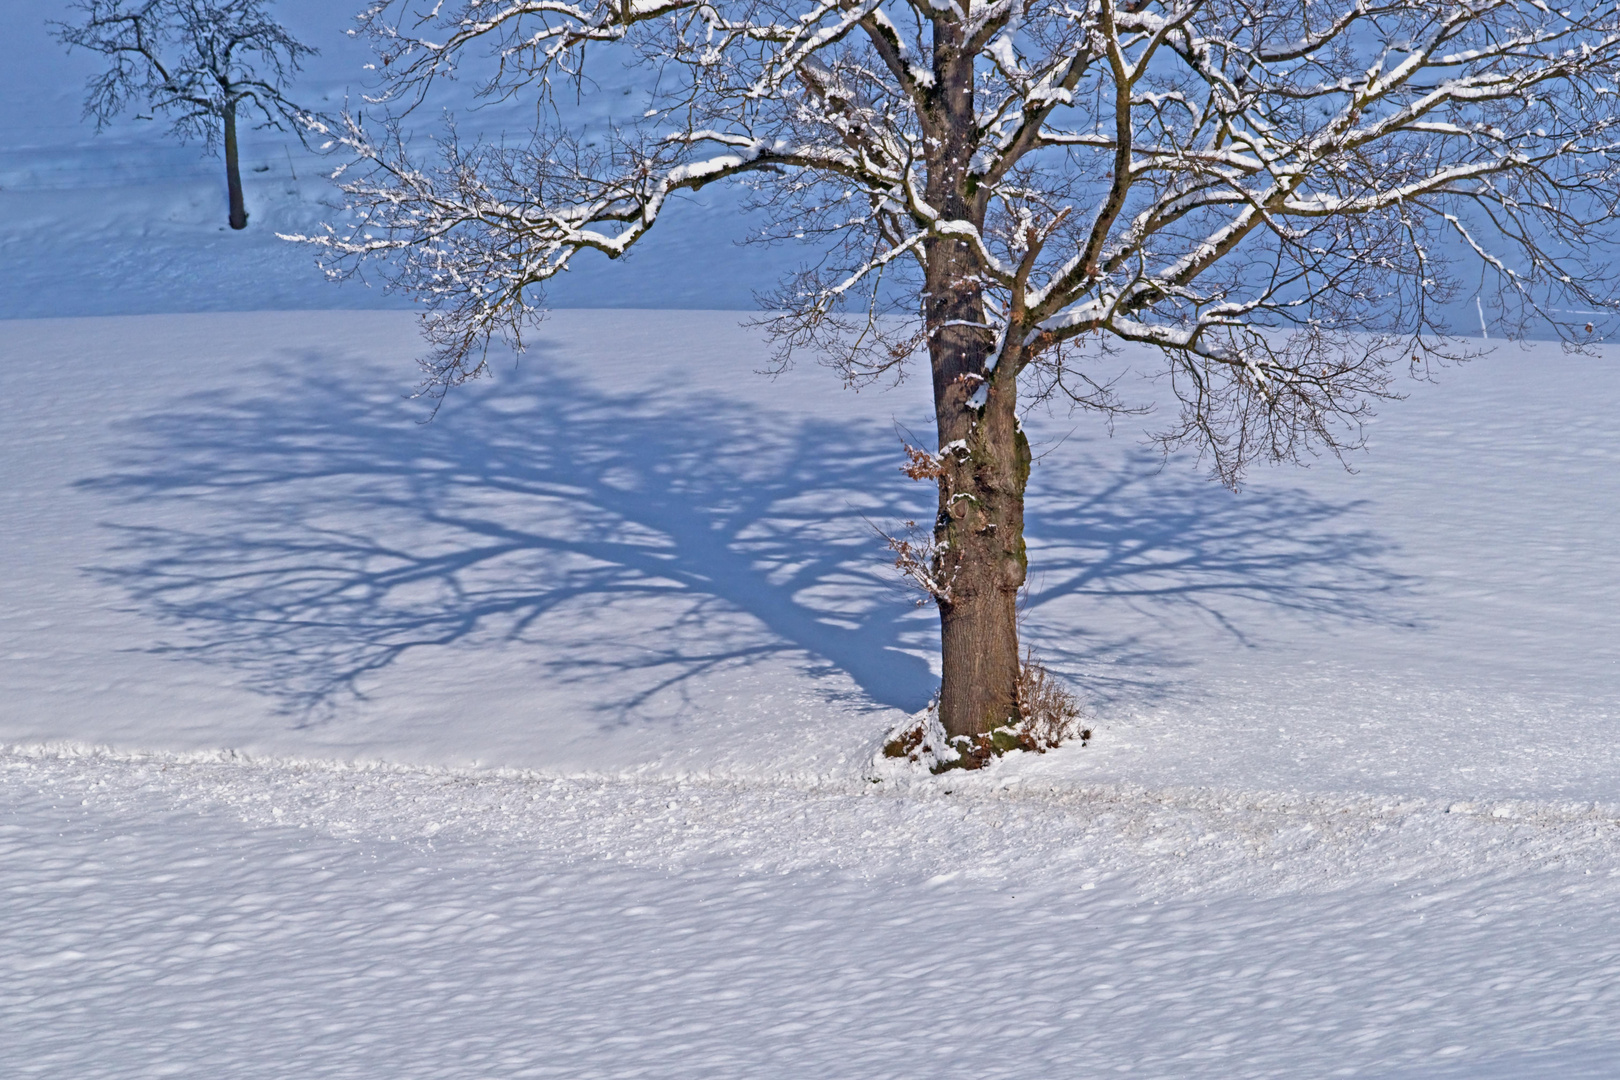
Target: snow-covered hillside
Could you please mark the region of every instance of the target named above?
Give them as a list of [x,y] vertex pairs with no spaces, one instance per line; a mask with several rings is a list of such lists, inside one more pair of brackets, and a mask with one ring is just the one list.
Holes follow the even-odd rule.
[[529,356],[451,398],[435,420],[410,396],[418,343],[405,313],[318,312],[13,321],[0,333],[0,360],[19,392],[0,421],[7,585],[0,593],[0,829],[8,1073],[43,1076],[759,1076],[1620,1077],[1620,754],[1613,739],[1620,686],[1619,359],[1507,347],[1385,407],[1358,470],[1267,471],[1236,496],[1142,450],[1128,427],[1109,440],[1089,418],[1035,414],[1028,639],[1085,698],[1097,736],[1088,747],[1006,759],[982,774],[872,783],[870,761],[884,730],[932,692],[933,616],[894,582],[873,529],[926,511],[928,491],[899,475],[901,441],[927,429],[926,387],[850,393],[819,367],[763,378],[759,340],[732,313],[558,312]]
[[[875,530],[927,512],[928,492],[899,474],[902,441],[927,430],[926,386],[849,393],[813,364],[776,380],[755,374],[764,350],[735,314],[558,312],[531,354],[453,396],[431,424],[429,402],[411,399],[419,343],[404,313],[315,313],[12,322],[3,360],[21,394],[6,414],[5,543],[15,572],[5,599],[5,738],[446,765],[858,776],[872,740],[932,693],[935,621],[894,578]],[[1615,360],[1507,347],[1387,406],[1354,476],[1334,466],[1263,472],[1238,496],[1204,480],[1191,460],[1158,461],[1128,429],[1109,439],[1088,416],[1030,416],[1036,446],[1026,638],[1081,689],[1099,722],[1096,746],[1039,767],[1086,780],[1477,798],[1620,800],[1620,752],[1612,736],[1620,667],[1620,552],[1615,545],[1620,369]]]
[[[339,162],[305,149],[290,132],[244,131],[242,169],[250,227],[238,234],[226,228],[224,167],[199,144],[181,145],[168,135],[166,123],[139,120],[134,108],[100,134],[81,115],[86,77],[96,70],[94,56],[65,50],[50,34],[47,20],[67,18],[66,6],[45,0],[12,0],[0,6],[0,243],[0,318],[176,312],[402,307],[406,302],[360,282],[332,285],[316,269],[310,251],[278,239],[276,233],[315,233],[322,221],[335,220],[337,192],[324,178]],[[549,290],[552,302],[575,307],[751,307],[754,293],[797,265],[803,253],[736,245],[748,228],[736,192],[712,190],[693,198],[630,257],[613,266],[605,258],[583,259]],[[281,0],[273,9],[298,38],[320,50],[290,88],[298,103],[329,112],[357,103],[371,85],[365,65],[373,59],[363,41],[346,35],[353,24],[351,6],[308,0]],[[522,102],[474,104],[468,83],[446,88],[464,138],[521,138],[530,115]],[[595,96],[586,110],[604,120],[623,114],[633,99],[617,92]]]
[[[936,617],[896,580],[877,531],[930,514],[931,492],[901,476],[902,444],[929,442],[932,411],[921,381],[854,394],[813,364],[772,380],[743,309],[804,253],[734,245],[752,226],[733,193],[709,189],[619,266],[584,258],[550,292],[556,311],[524,358],[453,394],[438,415],[413,393],[421,344],[401,301],[357,282],[333,286],[276,231],[309,230],[334,214],[327,161],[277,133],[248,135],[243,160],[251,227],[227,231],[221,164],[130,117],[97,137],[78,117],[89,57],[67,55],[45,31],[63,5],[26,0],[0,6],[0,366],[10,390],[0,436],[0,1077],[590,1078],[1368,1077],[1378,1080],[1614,1080],[1620,1064],[1620,350],[1589,358],[1508,344],[1384,407],[1356,469],[1263,470],[1237,495],[1143,449],[1134,418],[1110,439],[1092,417],[1034,413],[1026,640],[1083,698],[1092,742],[934,779],[873,768],[884,732],[926,703],[937,682]],[[283,0],[276,10],[320,54],[294,90],[329,108],[367,85],[343,5]],[[462,113],[461,131],[497,140],[525,121],[520,101]],[[640,107],[630,84],[582,102],[595,123]]]
[[8,1076],[635,1077],[1371,1077],[1408,1080],[1594,1080],[1618,1075],[1613,1020],[1620,1005],[1615,810],[1515,808],[1507,818],[1400,800],[1173,796],[1162,790],[997,793],[982,785],[897,796],[876,786],[530,777],[14,756],[1,759],[5,1059]]

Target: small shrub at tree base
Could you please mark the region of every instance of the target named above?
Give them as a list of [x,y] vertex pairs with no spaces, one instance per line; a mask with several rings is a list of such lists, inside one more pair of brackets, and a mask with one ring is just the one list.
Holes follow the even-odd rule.
[[1077,699],[1027,652],[1017,683],[1017,700],[1021,719],[1018,726],[1039,753],[1078,735],[1084,743],[1089,741],[1090,732],[1077,730],[1081,715]]
[[924,734],[920,723],[886,742],[883,749],[884,756],[890,758],[905,758],[914,753],[922,745]]

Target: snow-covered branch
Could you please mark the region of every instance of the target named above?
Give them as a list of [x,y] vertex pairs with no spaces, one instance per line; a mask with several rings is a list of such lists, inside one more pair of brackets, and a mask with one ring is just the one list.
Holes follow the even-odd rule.
[[[365,16],[384,61],[381,102],[417,102],[437,78],[475,69],[485,94],[534,94],[552,109],[524,147],[445,141],[437,165],[416,165],[400,120],[354,124],[338,139],[356,158],[344,180],[353,217],[316,241],[344,267],[375,256],[390,262],[394,282],[427,302],[440,350],[433,377],[451,382],[477,372],[482,343],[532,317],[540,286],[585,252],[619,258],[663,217],[672,193],[724,181],[747,183],[769,238],[819,244],[815,267],[774,295],[773,326],[788,346],[828,349],[852,377],[893,370],[912,350],[979,337],[988,371],[1010,356],[1016,371],[1077,356],[1071,344],[1098,333],[1160,349],[1202,407],[1223,372],[1263,400],[1276,386],[1276,355],[1255,345],[1291,328],[1312,337],[1399,329],[1432,341],[1460,259],[1482,264],[1525,303],[1550,312],[1554,293],[1579,297],[1583,310],[1613,301],[1607,257],[1620,190],[1620,18],[1611,4],[1554,10],[1532,0],[1339,0],[1285,8],[1252,0],[739,0],[389,0]],[[587,58],[606,47],[657,73],[646,116],[586,140],[565,120],[556,80],[587,86],[604,76]],[[924,325],[907,327],[905,296],[937,295],[935,280],[968,290],[951,314],[909,309]],[[1310,409],[1345,420],[1380,384],[1369,378],[1346,397],[1315,395]],[[1239,440],[1241,446],[1293,447],[1289,440]]]

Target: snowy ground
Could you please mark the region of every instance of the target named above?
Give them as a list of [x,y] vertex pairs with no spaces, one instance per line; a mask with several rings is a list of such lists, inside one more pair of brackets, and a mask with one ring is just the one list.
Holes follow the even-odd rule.
[[26,1076],[1043,1076],[1500,1078],[1620,1076],[1620,752],[1613,739],[1620,686],[1619,360],[1506,348],[1386,407],[1359,471],[1267,472],[1236,497],[1088,422],[1036,414],[1029,639],[1084,692],[1098,732],[1091,746],[1005,761],[980,776],[870,782],[876,740],[932,690],[933,618],[892,582],[872,530],[925,508],[927,492],[898,474],[901,438],[927,429],[922,386],[850,394],[814,366],[765,380],[756,338],[725,313],[560,312],[531,356],[453,399],[430,425],[409,392],[417,343],[402,313],[333,312],[20,321],[0,325],[0,362],[20,392],[1,418],[0,539],[9,563],[0,601],[0,950],[4,1072]]
[[[49,33],[48,20],[69,18],[67,6],[50,0],[9,0],[0,6],[0,231],[0,319],[139,313],[401,307],[406,303],[359,282],[335,286],[318,272],[308,251],[277,239],[277,233],[318,233],[322,221],[335,221],[337,192],[324,178],[339,162],[304,148],[291,132],[244,130],[241,166],[250,226],[241,233],[227,229],[224,169],[200,144],[178,145],[162,121],[140,121],[134,108],[99,133],[81,116],[85,79],[97,69],[92,54],[66,51]],[[669,222],[625,260],[584,259],[550,290],[551,303],[576,307],[751,307],[754,293],[797,265],[802,253],[735,245],[747,228],[735,193],[713,190],[686,200]],[[271,8],[299,39],[320,50],[288,89],[295,100],[312,109],[336,112],[372,88],[365,65],[374,59],[363,40],[347,37],[357,7],[318,0],[281,0]],[[472,105],[470,83],[449,88],[463,138],[520,138],[531,117],[525,102]],[[600,121],[645,107],[633,93],[595,96],[585,108]],[[695,264],[712,268],[701,276],[687,272]]]
[[[405,314],[337,312],[11,322],[2,359],[20,394],[5,415],[8,583],[0,675],[11,690],[0,737],[180,751],[232,748],[259,754],[448,765],[851,777],[863,766],[869,742],[933,691],[934,617],[896,583],[872,529],[927,513],[928,491],[898,474],[902,437],[928,429],[924,386],[851,394],[813,365],[775,381],[754,374],[762,348],[734,314],[559,312],[525,360],[456,395],[430,425],[428,403],[410,399],[418,341]],[[1620,678],[1620,550],[1614,542],[1620,365],[1510,346],[1388,406],[1355,476],[1332,467],[1264,472],[1239,496],[1200,479],[1192,461],[1158,462],[1125,430],[1110,441],[1089,418],[1035,415],[1028,639],[1081,686],[1099,720],[1097,745],[1060,770],[1088,780],[1470,798],[1620,800],[1620,748],[1612,737]]]
[[[25,0],[0,7],[0,320],[0,552],[0,1077],[388,1077],[1358,1077],[1451,1080],[1620,1078],[1620,432],[1620,352],[1587,359],[1509,346],[1385,408],[1356,476],[1332,466],[1262,473],[1238,496],[1142,451],[1132,423],[1109,441],[1089,418],[1036,415],[1027,637],[1083,694],[1097,734],[1089,747],[1003,761],[982,775],[871,781],[878,739],[933,692],[937,632],[891,574],[873,530],[928,513],[928,492],[899,475],[901,441],[927,442],[926,387],[849,394],[814,366],[765,380],[759,339],[725,311],[560,311],[526,360],[455,396],[431,424],[411,392],[419,343],[398,301],[358,284],[333,286],[275,235],[332,217],[322,160],[273,132],[245,140],[249,230],[226,231],[220,163],[131,119],[96,137],[77,115],[89,58],[65,55],[44,30],[61,5]],[[732,244],[750,225],[733,196],[710,191],[621,266],[585,261],[551,292],[559,307],[739,308],[802,256]],[[331,108],[366,85],[342,5],[285,0],[276,9],[321,54],[294,88],[300,100]],[[462,114],[462,131],[500,138],[519,104]],[[598,120],[638,107],[633,88],[585,102]]]
[[1481,807],[1467,814],[1414,800],[1271,798],[1121,789],[993,791],[981,784],[900,795],[870,785],[495,776],[173,760],[5,758],[5,991],[9,1076],[676,1077],[1372,1076],[1508,1080],[1617,1076],[1620,962],[1615,808]]

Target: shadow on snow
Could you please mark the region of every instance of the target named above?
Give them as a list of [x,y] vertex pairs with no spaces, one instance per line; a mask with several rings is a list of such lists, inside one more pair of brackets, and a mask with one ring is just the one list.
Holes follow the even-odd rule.
[[[90,571],[126,590],[137,609],[180,631],[154,650],[229,666],[303,723],[317,723],[406,653],[429,647],[518,647],[542,665],[548,679],[587,683],[608,722],[627,722],[654,701],[685,693],[708,673],[783,657],[854,707],[921,708],[937,683],[927,660],[937,649],[936,617],[898,584],[873,527],[929,516],[929,491],[902,478],[894,432],[875,421],[829,421],[667,390],[612,393],[557,375],[542,353],[509,378],[459,390],[432,424],[420,424],[421,404],[380,396],[376,384],[330,376],[346,366],[316,355],[280,371],[269,393],[199,393],[130,424],[134,437],[111,473],[81,483],[130,508],[107,564]],[[1376,537],[1345,527],[1350,506],[1327,504],[1299,491],[1232,494],[1138,453],[1099,467],[1080,450],[1037,468],[1030,506],[1032,578],[1027,627],[1045,656],[1097,698],[1162,691],[1168,670],[1188,659],[1141,637],[1084,629],[1095,604],[1127,603],[1154,618],[1201,611],[1238,637],[1244,599],[1322,617],[1391,621],[1385,601],[1402,586]]]

